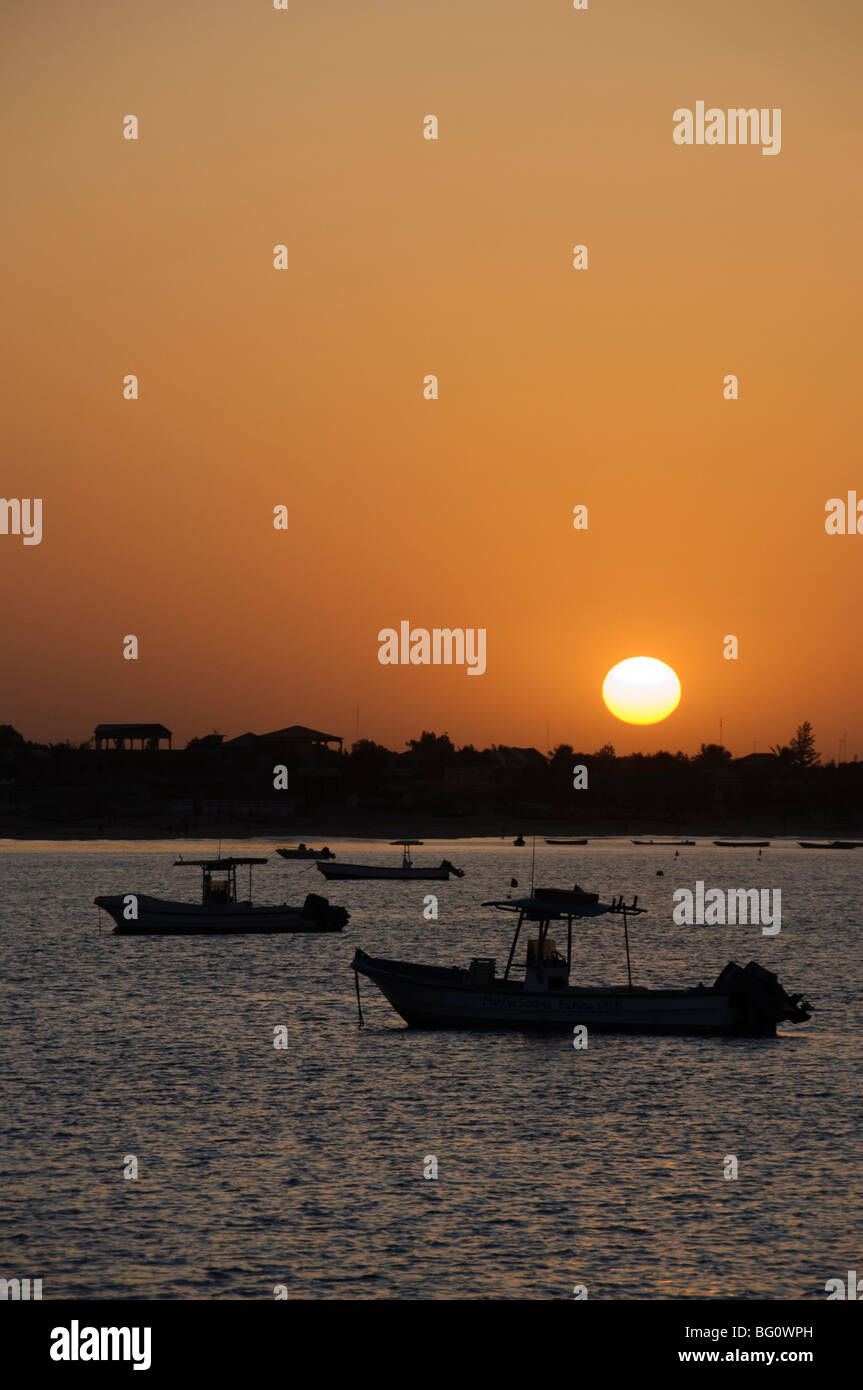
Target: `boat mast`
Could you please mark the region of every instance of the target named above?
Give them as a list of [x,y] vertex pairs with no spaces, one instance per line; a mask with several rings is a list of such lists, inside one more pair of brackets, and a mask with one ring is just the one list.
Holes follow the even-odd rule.
[[631,970],[630,954],[628,936],[627,913],[626,905],[623,902],[623,896],[621,893],[621,900],[623,911],[623,917],[626,955],[628,978],[628,984],[629,992],[633,993]]

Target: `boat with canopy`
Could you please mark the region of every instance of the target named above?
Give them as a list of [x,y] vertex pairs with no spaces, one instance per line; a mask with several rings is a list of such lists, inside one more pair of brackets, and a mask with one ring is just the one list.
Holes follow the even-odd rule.
[[402,865],[384,866],[340,862],[330,863],[317,862],[316,868],[328,879],[345,880],[397,879],[402,880],[447,880],[452,876],[463,877],[464,871],[457,868],[445,858],[439,866],[417,866],[412,863],[410,848],[424,843],[420,840],[401,839],[389,843],[403,848]]
[[[603,1032],[664,1033],[771,1037],[782,1021],[803,1022],[810,1018],[810,1007],[800,995],[788,996],[774,975],[752,961],[744,969],[730,961],[712,985],[665,989],[633,985],[629,944],[629,921],[643,913],[636,896],[628,906],[622,895],[606,903],[576,887],[572,890],[536,888],[529,896],[482,904],[518,917],[504,972],[499,975],[495,958],[476,957],[467,968],[427,965],[374,957],[358,949],[353,960],[358,1001],[360,974],[373,981],[408,1026],[423,1028],[572,1030],[578,1024]],[[573,959],[573,922],[604,916],[622,921],[628,983],[610,987],[570,984]],[[519,968],[515,963],[516,951],[525,923],[528,927],[525,958]],[[553,922],[566,930],[566,944],[549,934]]]
[[[199,904],[130,893],[95,897],[95,903],[115,921],[114,934],[214,935],[295,932],[330,932],[342,930],[350,917],[345,908],[331,906],[326,898],[309,893],[301,906],[255,904],[252,899],[252,867],[267,863],[267,858],[220,857],[213,859],[175,861],[174,867],[197,868],[202,871],[202,896]],[[248,867],[248,899],[240,899],[237,882],[237,870]]]
[[303,842],[295,846],[280,847],[275,850],[279,856],[287,860],[328,860],[333,859],[337,856],[326,845],[319,850],[306,846]]

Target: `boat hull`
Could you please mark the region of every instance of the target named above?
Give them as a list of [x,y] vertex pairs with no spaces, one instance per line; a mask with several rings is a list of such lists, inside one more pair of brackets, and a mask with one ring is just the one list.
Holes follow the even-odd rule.
[[[240,935],[297,932],[315,933],[341,931],[350,916],[344,909],[330,906],[313,914],[304,908],[285,905],[265,906],[237,903],[222,905],[192,904],[155,898],[144,895],[114,895],[97,897],[94,903],[106,911],[115,923],[114,934],[127,936],[156,934],[161,935]],[[129,920],[124,916],[130,896],[136,899],[137,918]]]
[[713,840],[714,845],[718,847],[745,848],[764,848],[770,846],[770,841],[756,841],[758,840],[749,841]]
[[371,957],[357,950],[353,969],[373,980],[398,1014],[412,1027],[428,1029],[453,1028],[482,1029],[537,1029],[569,1032],[580,1023],[597,1032],[705,1035],[712,1036],[774,1036],[776,1023],[752,1017],[751,1011],[728,995],[709,988],[671,990],[567,987],[558,991],[527,992],[518,981],[495,981],[483,987],[472,984],[468,971],[418,966]]
[[329,880],[365,880],[369,879],[382,880],[447,880],[450,876],[450,870],[442,867],[426,867],[416,866],[391,868],[347,863],[323,863],[318,861],[316,867]]
[[857,848],[858,844],[854,842],[835,841],[830,843],[818,842],[798,842],[800,847],[808,849],[847,850]]
[[657,840],[659,841],[650,840],[646,841],[632,839],[631,844],[638,846],[655,847],[659,848],[666,847],[679,847],[683,846],[690,847],[694,846],[696,842],[693,840]]

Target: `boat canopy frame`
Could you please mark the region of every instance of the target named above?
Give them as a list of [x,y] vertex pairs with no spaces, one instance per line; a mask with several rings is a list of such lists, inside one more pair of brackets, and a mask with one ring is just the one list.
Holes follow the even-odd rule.
[[[202,904],[221,900],[233,905],[238,902],[237,881],[237,867],[248,867],[249,872],[248,887],[248,901],[252,903],[252,874],[253,866],[268,863],[268,857],[220,857],[215,859],[201,860],[186,860],[181,858],[174,862],[174,867],[194,867],[202,869]],[[219,885],[213,885],[213,873],[225,875],[224,885],[227,890],[227,897],[218,891]]]
[[[627,905],[622,894],[609,903],[567,901],[568,895],[562,895],[561,899],[531,897],[489,901],[480,905],[518,913],[518,919],[510,948],[503,980],[509,980],[522,925],[525,920],[538,923],[537,958],[543,961],[545,944],[552,921],[567,921],[567,945],[566,962],[568,979],[572,968],[572,925],[574,920],[603,915],[623,916],[624,936],[629,992],[633,991],[628,931],[628,917],[645,914],[648,910],[638,906],[638,896],[634,895],[632,904]],[[585,893],[584,898],[593,896]]]
[[403,847],[402,868],[409,868],[413,867],[409,847],[423,845],[425,841],[418,839],[399,839],[389,843],[393,846]]

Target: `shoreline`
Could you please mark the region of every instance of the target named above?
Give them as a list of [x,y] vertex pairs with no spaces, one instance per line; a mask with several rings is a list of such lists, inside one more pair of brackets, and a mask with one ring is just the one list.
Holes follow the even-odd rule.
[[101,824],[67,822],[42,825],[32,822],[0,826],[0,840],[9,843],[47,842],[186,841],[271,841],[286,845],[305,844],[320,848],[330,839],[393,841],[402,837],[433,840],[492,839],[511,844],[521,834],[529,848],[534,836],[539,844],[546,839],[652,839],[662,841],[687,838],[711,841],[715,839],[757,839],[787,842],[801,840],[825,841],[863,838],[863,828],[843,826],[781,825],[753,821],[718,824],[704,820],[658,824],[654,821],[607,822],[599,819],[589,825],[561,825],[550,819],[539,824],[507,824],[483,818],[467,825],[462,817],[457,820],[431,817],[376,821],[340,819],[324,822],[311,819],[299,827],[254,826],[240,820],[218,824],[177,825],[176,820],[144,825],[123,823]]

